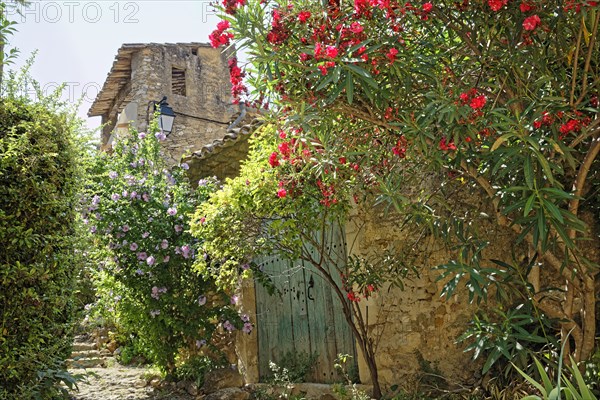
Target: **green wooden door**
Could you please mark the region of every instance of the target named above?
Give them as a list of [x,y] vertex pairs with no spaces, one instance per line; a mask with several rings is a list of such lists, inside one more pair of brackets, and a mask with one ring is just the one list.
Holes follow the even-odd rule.
[[[314,354],[317,358],[311,373],[306,379],[311,382],[330,383],[339,379],[333,365],[339,353],[355,356],[355,348],[352,333],[343,315],[342,307],[339,299],[311,263],[300,261],[293,261],[273,256],[261,258],[258,263],[264,272],[270,276],[279,293],[271,295],[257,282],[256,286],[257,318],[259,353],[259,372],[262,379],[270,375],[269,361],[272,361],[281,366],[285,366],[284,358],[286,354]],[[325,249],[334,261],[326,263],[326,267],[339,282],[340,271],[346,258],[343,234],[339,228],[326,232]],[[305,246],[315,260],[319,253],[311,246]]]

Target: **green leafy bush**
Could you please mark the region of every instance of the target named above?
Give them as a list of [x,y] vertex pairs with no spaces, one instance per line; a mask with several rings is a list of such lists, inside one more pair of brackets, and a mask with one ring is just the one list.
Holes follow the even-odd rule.
[[75,128],[66,112],[51,108],[48,104],[30,102],[24,99],[3,98],[0,107],[0,308],[0,398],[24,400],[32,398],[49,399],[61,394],[54,383],[69,380],[63,372],[64,362],[71,350],[75,284],[81,255],[75,252],[77,225],[76,204],[79,151],[75,144]]
[[185,175],[187,164],[168,169],[160,153],[160,142],[166,136],[161,132],[140,133],[132,130],[117,139],[112,152],[99,154],[94,165],[85,218],[101,253],[100,269],[97,273],[100,302],[116,319],[115,323],[127,336],[136,338],[136,351],[155,363],[165,372],[176,375],[177,357],[182,352],[193,355],[209,349],[211,353],[218,353],[218,349],[211,347],[211,338],[216,330],[227,333],[239,328],[249,333],[252,327],[246,317],[240,317],[234,309],[234,301],[225,293],[217,289],[211,280],[205,279],[192,269],[196,254],[197,241],[188,232],[189,214],[217,188],[216,180],[203,180],[194,191]]

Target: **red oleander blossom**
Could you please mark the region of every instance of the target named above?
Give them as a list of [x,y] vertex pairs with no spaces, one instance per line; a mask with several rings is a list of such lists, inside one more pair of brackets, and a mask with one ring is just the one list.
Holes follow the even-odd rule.
[[291,154],[291,150],[289,144],[289,142],[283,142],[278,145],[278,149],[281,154],[286,158],[289,158]]
[[432,3],[428,2],[427,2],[422,5],[422,10],[424,13],[428,13],[432,11],[433,7]]
[[334,58],[337,57],[338,53],[338,49],[334,46],[327,46],[325,52],[326,56],[330,58]]
[[522,2],[520,5],[520,11],[524,13],[535,9],[535,7],[532,3],[526,2]]
[[279,188],[277,192],[277,196],[280,198],[285,198],[287,196],[287,192],[285,188]]
[[276,152],[272,152],[270,156],[268,161],[271,167],[275,168],[276,167],[280,165],[280,163],[278,157],[278,153]]
[[222,4],[227,14],[234,15],[239,7],[241,7],[245,5],[246,4],[246,0],[222,0]]
[[362,25],[359,22],[355,21],[350,26],[350,31],[354,33],[355,34],[360,34],[364,29]]
[[446,138],[444,137],[440,140],[439,145],[439,149],[445,151],[452,151],[457,149],[457,148],[453,141],[447,142]]
[[229,69],[230,73],[230,81],[232,85],[231,91],[234,99],[233,103],[238,104],[242,95],[248,93],[248,90],[244,84],[243,81],[245,74],[237,64],[237,58],[233,56],[228,62]]
[[347,298],[352,302],[358,302],[360,301],[360,297],[356,295],[353,291],[349,291],[348,293],[347,291]]
[[302,23],[306,23],[311,16],[312,15],[310,11],[303,11],[298,14],[298,20]]
[[395,48],[391,48],[386,55],[386,56],[390,63],[394,63],[396,60],[396,55],[398,54],[398,50]]
[[478,110],[482,109],[485,105],[487,101],[485,95],[479,95],[481,96],[473,97],[471,100],[469,106],[474,110]]
[[507,4],[508,1],[506,0],[488,0],[488,4],[491,9],[496,12],[497,12],[503,7]]
[[209,40],[213,49],[221,46],[225,46],[229,45],[231,40],[235,36],[230,32],[225,32],[225,30],[229,29],[230,25],[229,21],[223,20],[217,24],[217,29],[212,32],[209,36]]
[[536,27],[540,25],[541,21],[539,16],[537,15],[533,15],[531,16],[526,18],[523,22],[523,27],[525,30],[532,31],[536,29]]

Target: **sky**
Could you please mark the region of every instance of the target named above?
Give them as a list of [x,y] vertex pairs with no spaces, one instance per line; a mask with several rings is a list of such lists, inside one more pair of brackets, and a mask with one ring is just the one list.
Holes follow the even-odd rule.
[[9,40],[9,48],[16,47],[20,52],[19,59],[7,69],[18,69],[34,51],[38,51],[31,72],[34,79],[38,81],[45,92],[51,92],[62,83],[66,84],[63,99],[76,103],[81,97],[83,101],[79,109],[79,116],[85,119],[89,128],[99,127],[101,117],[87,118],[87,111],[103,84],[111,67],[118,49],[123,43],[149,43],[208,42],[208,34],[214,30],[219,19],[208,0],[148,0],[124,1],[108,0],[86,1],[62,1],[34,0],[18,14],[13,10],[8,12],[9,18],[17,23],[17,31]]

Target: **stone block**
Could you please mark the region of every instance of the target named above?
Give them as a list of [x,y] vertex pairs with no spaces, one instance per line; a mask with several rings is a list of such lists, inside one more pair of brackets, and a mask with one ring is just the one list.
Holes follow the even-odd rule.
[[206,394],[211,394],[226,388],[238,388],[244,386],[243,378],[237,370],[224,368],[210,371],[204,376],[204,384],[202,387],[202,392]]

